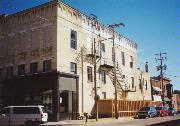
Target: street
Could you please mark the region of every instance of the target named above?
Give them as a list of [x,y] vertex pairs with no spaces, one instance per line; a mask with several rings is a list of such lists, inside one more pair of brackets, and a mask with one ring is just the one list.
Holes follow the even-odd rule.
[[98,125],[109,126],[109,125],[116,126],[122,125],[125,126],[180,126],[180,115],[176,116],[172,116],[162,117],[153,118],[139,119],[133,119],[127,122],[120,122],[120,121],[115,123],[109,124],[111,123],[105,124],[100,124]]
[[176,115],[178,116],[172,116],[160,117],[152,118],[140,119],[126,118],[119,118],[118,120],[114,119],[108,118],[99,119],[97,123],[95,120],[96,119],[89,119],[88,122],[85,122],[85,120],[70,120],[55,122],[50,122],[46,124],[42,124],[45,126],[83,126],[81,125],[86,126],[84,125],[91,126],[123,126],[180,126],[180,115]]

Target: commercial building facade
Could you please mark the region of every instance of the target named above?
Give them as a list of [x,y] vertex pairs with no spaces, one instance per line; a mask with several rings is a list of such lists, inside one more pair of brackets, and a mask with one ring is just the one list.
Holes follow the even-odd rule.
[[112,37],[112,31],[99,23],[95,28],[92,24],[92,19],[75,9],[59,1],[52,1],[36,7],[35,7],[10,15],[1,15],[0,19],[1,23],[0,40],[0,67],[2,104],[7,105],[16,105],[43,104],[49,110],[53,120],[72,119],[77,119],[78,113],[83,113],[85,112],[94,114],[94,75],[93,69],[94,69],[93,57],[94,53],[93,48],[94,42],[96,43],[97,57],[96,82],[97,80],[97,93],[100,99],[114,99],[114,86],[112,82],[113,78],[113,70],[116,69],[117,75],[118,99],[141,100],[151,100],[151,94],[150,75],[148,71],[143,71],[137,68],[137,44],[125,37],[115,32],[115,43],[117,68],[113,68]]

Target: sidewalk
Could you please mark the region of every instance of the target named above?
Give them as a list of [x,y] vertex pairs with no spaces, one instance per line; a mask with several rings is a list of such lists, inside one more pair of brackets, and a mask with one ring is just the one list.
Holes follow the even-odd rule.
[[126,118],[113,119],[111,118],[101,118],[97,120],[99,121],[97,121],[94,119],[88,119],[88,120],[86,123],[85,120],[65,120],[57,122],[49,122],[45,124],[41,124],[41,126],[69,126],[78,125],[76,126],[81,125],[83,126],[88,125],[100,125],[108,123],[124,122],[127,122],[134,119],[132,117],[128,117]]

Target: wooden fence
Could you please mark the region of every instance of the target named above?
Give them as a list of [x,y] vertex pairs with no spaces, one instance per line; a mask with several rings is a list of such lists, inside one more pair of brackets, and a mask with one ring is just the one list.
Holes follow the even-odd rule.
[[[134,116],[136,115],[136,113],[141,107],[146,106],[159,106],[163,103],[161,102],[157,102],[149,101],[143,100],[145,101],[139,101],[123,100],[118,100],[118,111],[119,117]],[[114,104],[114,100],[99,100],[98,103],[98,109],[99,107],[98,112],[100,117],[110,117],[110,116],[114,117],[114,112],[115,114],[114,107],[115,109]]]

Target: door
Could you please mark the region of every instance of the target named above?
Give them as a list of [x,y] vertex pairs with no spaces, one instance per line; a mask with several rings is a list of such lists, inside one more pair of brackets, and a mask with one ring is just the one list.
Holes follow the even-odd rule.
[[11,122],[10,117],[10,108],[5,108],[1,110],[0,113],[0,124],[1,126],[6,125],[10,125],[11,124],[10,120]]

